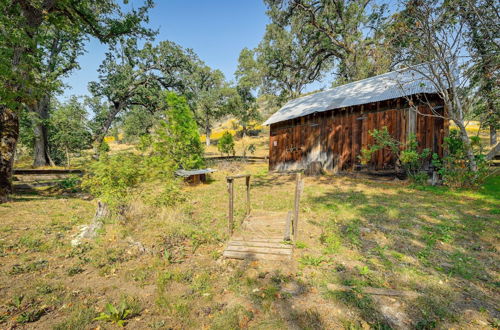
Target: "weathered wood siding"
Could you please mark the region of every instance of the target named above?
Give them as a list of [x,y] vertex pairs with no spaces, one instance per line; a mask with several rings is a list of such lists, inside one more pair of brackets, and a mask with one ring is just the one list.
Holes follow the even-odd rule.
[[[347,170],[360,163],[359,158],[362,149],[371,145],[375,142],[368,132],[386,126],[391,135],[402,142],[406,142],[409,132],[414,131],[418,141],[420,150],[428,148],[442,156],[442,149],[443,139],[448,129],[448,123],[441,118],[424,115],[432,113],[430,109],[424,106],[419,106],[420,115],[414,116],[415,123],[411,126],[410,110],[406,107],[404,100],[400,99],[317,113],[274,124],[270,126],[269,166],[271,170],[288,170],[304,168],[312,161],[321,161],[325,170]],[[393,168],[396,161],[389,150],[381,150],[374,154],[369,166],[375,169]]]

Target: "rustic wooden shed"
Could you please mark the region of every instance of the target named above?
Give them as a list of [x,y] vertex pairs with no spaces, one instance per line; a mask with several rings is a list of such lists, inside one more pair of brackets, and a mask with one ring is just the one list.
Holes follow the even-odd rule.
[[[391,72],[306,96],[290,101],[264,123],[270,126],[269,157],[269,170],[283,171],[304,169],[313,162],[320,162],[323,169],[329,171],[348,170],[357,167],[360,163],[359,157],[362,148],[366,148],[375,142],[368,132],[386,126],[392,136],[405,143],[410,133],[415,134],[421,150],[426,147],[439,155],[443,154],[443,139],[448,131],[448,121],[435,115],[444,113],[445,109],[432,84],[413,70],[407,69]],[[395,160],[389,150],[381,150],[374,154],[368,167],[377,170],[394,168]]]

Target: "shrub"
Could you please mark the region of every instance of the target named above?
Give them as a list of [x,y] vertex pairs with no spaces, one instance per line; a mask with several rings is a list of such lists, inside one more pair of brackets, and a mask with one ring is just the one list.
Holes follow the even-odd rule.
[[90,175],[84,178],[82,183],[82,187],[88,189],[90,193],[99,198],[111,207],[116,207],[126,205],[131,196],[131,192],[144,180],[146,173],[140,156],[130,153],[123,153],[111,156],[103,155],[100,160],[94,163],[90,167]]
[[[111,210],[123,210],[131,200],[138,197],[138,195],[142,195],[147,203],[159,206],[167,206],[172,205],[179,201],[182,197],[179,185],[179,181],[174,177],[174,166],[172,161],[159,155],[154,155],[143,156],[130,153],[121,153],[114,155],[104,155],[101,159],[90,166],[89,174],[84,179],[82,183],[82,188],[87,189],[90,193],[98,198],[109,206]],[[149,182],[162,189],[159,191],[142,191],[142,187]]]
[[110,147],[108,143],[107,142],[103,140],[99,147],[99,152],[102,153],[106,153],[110,151]]
[[201,142],[197,125],[192,112],[189,107],[185,98],[171,92],[166,94],[166,103],[167,109],[165,113],[167,120],[159,123],[153,137],[153,153],[162,157],[170,159],[175,163],[176,167],[180,167],[184,169],[194,169],[199,168],[204,165],[203,154],[203,147]]
[[471,145],[474,151],[476,164],[478,168],[477,172],[470,171],[469,162],[463,142],[460,131],[452,129],[444,140],[444,146],[447,151],[447,155],[441,159],[437,154],[433,154],[433,164],[437,169],[442,178],[445,185],[455,188],[473,188],[478,186],[483,183],[488,174],[488,170],[489,164],[482,152],[479,138],[471,138]]
[[232,135],[232,134],[227,131],[226,131],[218,142],[218,149],[221,154],[232,154],[234,157],[235,151],[234,147],[235,147],[234,139]]
[[387,126],[379,130],[375,129],[369,132],[376,142],[367,149],[362,149],[359,157],[363,165],[369,163],[374,153],[380,150],[387,148],[396,156],[397,162],[413,182],[421,184],[427,180],[427,174],[421,172],[424,161],[430,156],[430,149],[423,149],[422,152],[418,152],[418,143],[414,134],[409,134],[407,142],[403,144],[398,140],[392,137],[388,131]]
[[59,187],[65,190],[68,190],[72,192],[76,192],[78,191],[78,187],[80,183],[80,181],[79,177],[73,176],[72,176],[62,180],[58,183]]

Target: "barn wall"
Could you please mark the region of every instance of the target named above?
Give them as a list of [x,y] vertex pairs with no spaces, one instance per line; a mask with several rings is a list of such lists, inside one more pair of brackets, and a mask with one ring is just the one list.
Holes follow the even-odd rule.
[[[385,102],[381,102],[338,110],[328,111],[314,114],[270,125],[270,146],[269,165],[270,169],[279,171],[301,169],[305,168],[308,164],[314,161],[321,161],[324,169],[336,171],[349,169],[360,162],[358,158],[362,149],[366,148],[374,143],[369,131],[387,126],[390,134],[401,142],[405,142],[413,127],[409,124],[410,110],[406,109],[402,100],[393,100]],[[442,146],[444,135],[448,128],[443,119],[424,115],[430,113],[430,109],[424,106],[419,106],[419,112],[423,114],[417,114],[414,127],[420,149],[428,148],[440,155],[443,153]],[[389,150],[382,150],[374,153],[369,166],[375,169],[393,168],[395,161]]]

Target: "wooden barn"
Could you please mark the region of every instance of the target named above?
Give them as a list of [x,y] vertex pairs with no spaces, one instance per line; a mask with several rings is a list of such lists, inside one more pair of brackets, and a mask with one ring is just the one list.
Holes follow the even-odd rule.
[[[391,72],[295,99],[287,103],[263,124],[270,125],[269,170],[282,171],[304,169],[314,162],[327,171],[338,171],[360,168],[359,156],[362,150],[374,143],[369,131],[386,127],[392,136],[404,143],[412,132],[416,136],[420,149],[427,148],[442,156],[443,152],[443,139],[448,131],[448,121],[430,114],[442,114],[445,110],[442,102],[431,84],[413,70],[406,69]],[[373,155],[368,168],[378,170],[395,168],[395,159],[389,150],[381,150]]]

